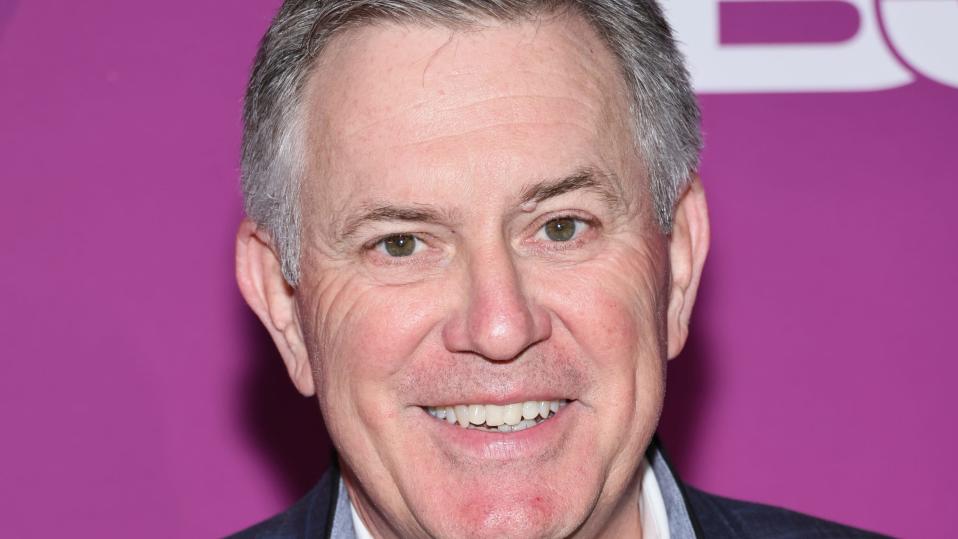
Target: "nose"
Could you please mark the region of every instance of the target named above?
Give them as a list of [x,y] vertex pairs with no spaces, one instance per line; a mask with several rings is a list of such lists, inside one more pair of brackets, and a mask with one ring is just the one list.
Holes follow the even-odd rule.
[[449,318],[443,329],[443,337],[446,348],[450,351],[475,353],[489,360],[501,362],[513,360],[531,345],[551,337],[551,321],[547,310],[525,294],[522,285],[524,280],[506,246],[501,245],[495,248],[487,249],[470,257],[467,283],[458,308]]

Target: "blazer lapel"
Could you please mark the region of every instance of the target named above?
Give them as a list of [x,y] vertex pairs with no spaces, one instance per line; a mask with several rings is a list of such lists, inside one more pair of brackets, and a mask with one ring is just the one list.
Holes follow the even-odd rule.
[[661,447],[657,434],[650,444],[646,452],[646,457],[652,468],[666,507],[668,517],[670,536],[674,539],[696,539],[704,536],[700,526],[696,518],[684,488],[675,471]]

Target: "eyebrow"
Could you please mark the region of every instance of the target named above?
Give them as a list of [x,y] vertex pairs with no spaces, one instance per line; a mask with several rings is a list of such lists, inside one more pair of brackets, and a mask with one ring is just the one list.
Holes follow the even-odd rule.
[[340,241],[345,240],[356,233],[363,226],[372,222],[388,222],[392,221],[413,222],[418,222],[436,224],[448,222],[450,218],[442,212],[427,205],[405,205],[384,204],[380,205],[367,205],[355,215],[346,220],[338,235]]
[[[576,190],[587,190],[597,193],[613,211],[621,210],[625,205],[618,180],[614,174],[599,172],[592,168],[582,168],[563,178],[540,181],[523,190],[519,200],[519,205],[531,202],[538,203]],[[373,203],[365,205],[356,213],[346,219],[337,236],[340,242],[347,240],[368,223],[377,222],[412,222],[434,224],[446,224],[454,220],[453,216],[428,205],[420,204],[402,205]]]
[[621,193],[621,186],[615,174],[599,172],[592,168],[583,168],[563,178],[541,181],[525,189],[520,198],[520,205],[532,202],[537,203],[577,190],[587,190],[597,193],[612,210],[621,210],[625,205],[625,200]]

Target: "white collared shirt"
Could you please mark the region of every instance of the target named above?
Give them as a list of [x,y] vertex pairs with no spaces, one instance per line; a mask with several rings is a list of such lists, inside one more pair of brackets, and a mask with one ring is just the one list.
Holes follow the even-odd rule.
[[[669,539],[669,532],[668,515],[661,491],[653,470],[644,457],[640,465],[641,483],[639,505],[643,539]],[[368,529],[360,518],[353,504],[349,501],[353,527],[356,539],[373,539]]]

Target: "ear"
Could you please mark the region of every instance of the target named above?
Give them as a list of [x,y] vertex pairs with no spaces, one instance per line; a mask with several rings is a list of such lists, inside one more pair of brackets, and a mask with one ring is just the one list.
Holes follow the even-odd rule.
[[269,239],[250,219],[244,219],[239,227],[236,242],[236,276],[240,290],[245,300],[267,329],[279,351],[295,386],[305,396],[312,396],[316,391],[297,311],[294,290],[286,281],[282,273],[280,261],[273,250]]
[[668,359],[672,359],[680,353],[688,338],[690,319],[705,260],[708,252],[710,231],[707,205],[704,191],[697,175],[681,197],[676,207],[670,244],[671,287],[667,319],[668,343]]

